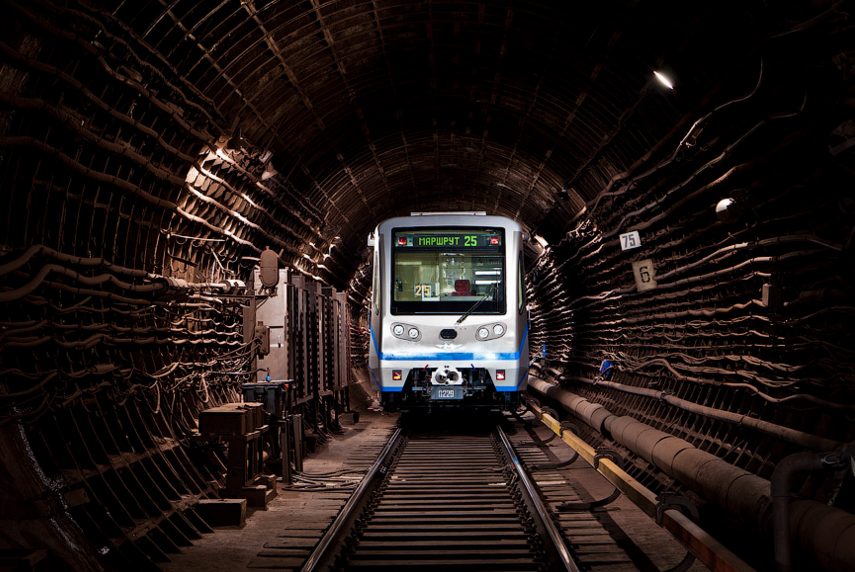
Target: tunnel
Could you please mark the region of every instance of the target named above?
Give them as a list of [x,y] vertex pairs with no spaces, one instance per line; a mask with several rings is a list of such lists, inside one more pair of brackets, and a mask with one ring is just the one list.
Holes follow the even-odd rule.
[[[629,475],[653,492],[678,491],[700,506],[699,524],[760,571],[775,571],[774,536],[781,533],[799,570],[855,570],[855,485],[849,445],[855,436],[855,346],[852,338],[855,218],[855,5],[847,0],[549,2],[545,0],[3,0],[0,76],[0,556],[43,553],[48,570],[155,570],[175,542],[207,527],[192,510],[198,501],[216,497],[224,478],[210,462],[212,445],[197,439],[200,412],[244,401],[243,385],[263,379],[255,353],[257,324],[246,308],[264,260],[337,315],[337,364],[317,349],[310,377],[335,370],[342,380],[314,413],[335,416],[358,387],[366,388],[372,265],[368,237],[379,221],[416,212],[484,212],[514,219],[526,230],[525,261],[532,359],[528,395],[570,420],[586,443],[618,452]],[[789,468],[782,485],[789,504],[789,523],[774,520],[775,474]],[[282,348],[281,330],[269,329],[267,343]]]

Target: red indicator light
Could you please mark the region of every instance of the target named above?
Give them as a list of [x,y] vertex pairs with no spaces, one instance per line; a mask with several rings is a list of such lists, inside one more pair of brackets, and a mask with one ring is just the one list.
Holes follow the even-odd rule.
[[499,245],[500,241],[500,240],[498,236],[492,236],[494,237],[490,237],[490,245]]
[[394,370],[392,373],[392,379],[396,381],[400,381],[402,378],[402,371],[398,370]]
[[497,381],[501,381],[505,380],[505,370],[497,370],[496,373],[496,379]]
[[399,237],[397,242],[399,246],[406,246],[407,242],[407,241],[406,237]]

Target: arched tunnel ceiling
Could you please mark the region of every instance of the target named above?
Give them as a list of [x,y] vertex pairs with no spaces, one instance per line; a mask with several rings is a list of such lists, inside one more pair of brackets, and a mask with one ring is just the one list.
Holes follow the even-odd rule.
[[[362,243],[369,229],[380,220],[412,211],[481,210],[511,217],[553,238],[611,176],[621,172],[665,135],[711,86],[741,74],[756,74],[756,62],[743,65],[742,57],[764,34],[785,29],[784,14],[770,14],[754,2],[583,2],[335,1],[184,1],[122,2],[108,16],[131,28],[215,106],[220,126],[237,127],[250,145],[274,152],[273,164],[290,185],[325,214],[325,224],[341,230],[347,242]],[[673,72],[679,85],[676,94],[656,83],[651,72],[664,66]],[[557,199],[566,184],[569,200]]]

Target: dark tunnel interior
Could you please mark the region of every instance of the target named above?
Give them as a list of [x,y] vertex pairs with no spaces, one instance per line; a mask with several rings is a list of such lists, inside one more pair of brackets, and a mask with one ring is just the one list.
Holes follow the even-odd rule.
[[[852,336],[855,214],[855,4],[847,0],[775,0],[550,2],[545,0],[3,0],[0,51],[0,551],[48,550],[62,570],[118,570],[156,561],[206,526],[191,510],[195,501],[214,496],[222,476],[193,437],[201,409],[242,400],[241,383],[257,379],[238,287],[251,282],[261,253],[271,249],[290,274],[339,297],[350,355],[343,376],[365,384],[372,263],[366,239],[378,221],[416,211],[483,211],[516,219],[532,237],[525,248],[533,362],[529,387],[544,394],[562,387],[585,440],[619,450],[631,475],[653,491],[678,490],[701,506],[701,524],[759,570],[774,570],[771,473],[795,452],[845,456],[855,435],[855,347]],[[855,465],[829,463],[825,470],[793,475],[789,533],[798,570],[855,570]],[[691,470],[664,462],[597,416],[604,411],[645,424],[698,449]]]

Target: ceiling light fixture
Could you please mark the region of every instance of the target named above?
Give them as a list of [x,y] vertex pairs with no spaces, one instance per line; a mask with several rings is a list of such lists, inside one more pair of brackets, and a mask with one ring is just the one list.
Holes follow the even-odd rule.
[[655,77],[665,86],[670,89],[674,89],[673,83],[669,77],[662,73],[658,71],[653,71]]
[[733,198],[724,198],[717,203],[715,210],[716,215],[719,220],[725,223],[732,223],[737,221],[740,215],[739,208]]

